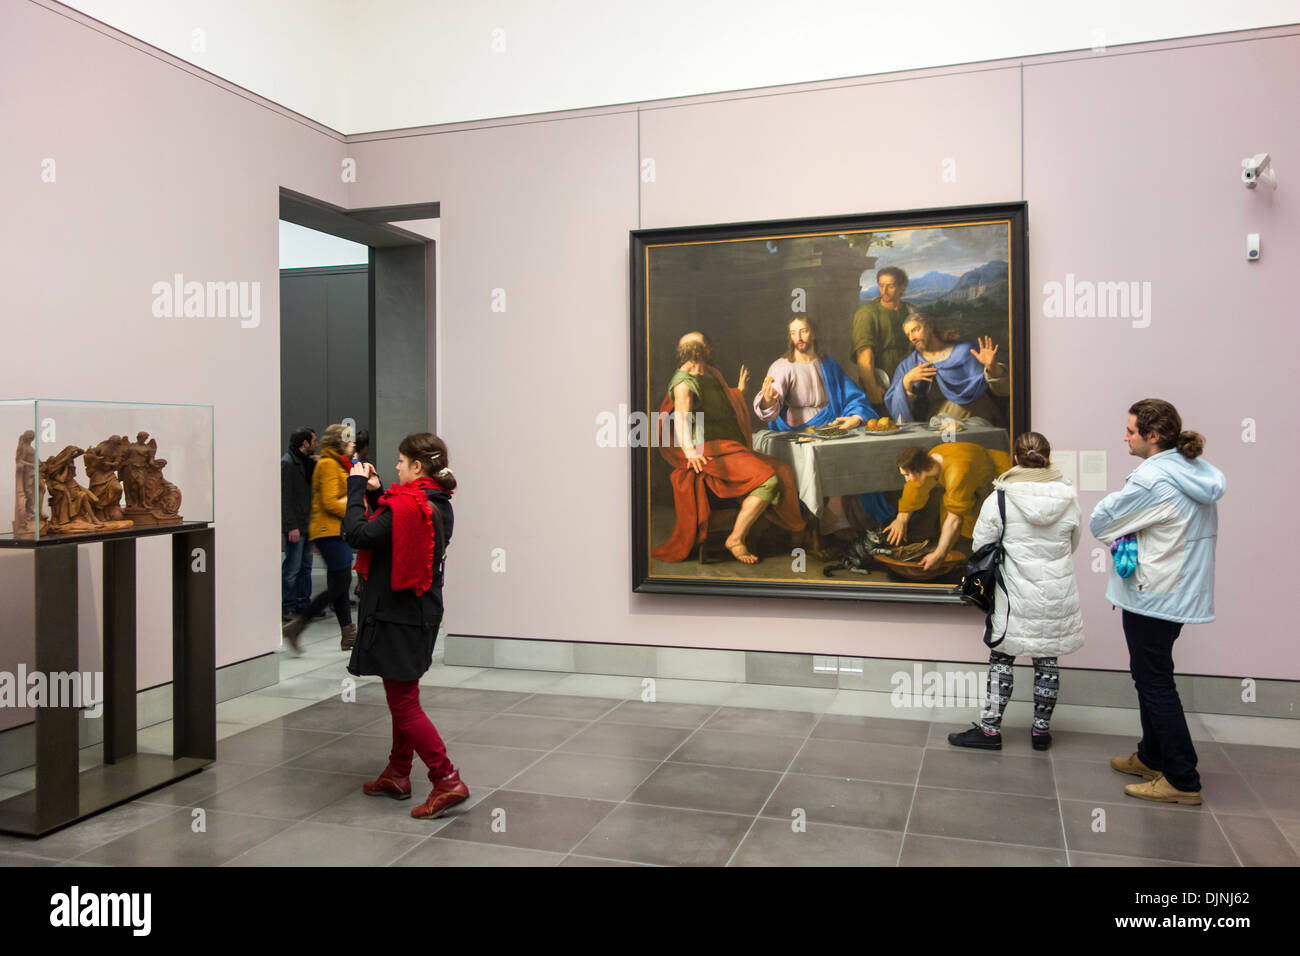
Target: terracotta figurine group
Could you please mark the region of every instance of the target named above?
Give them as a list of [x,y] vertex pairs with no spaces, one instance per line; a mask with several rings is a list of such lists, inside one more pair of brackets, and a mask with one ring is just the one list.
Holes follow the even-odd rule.
[[[38,464],[41,484],[47,492],[50,515],[39,517],[41,534],[72,534],[118,530],[138,526],[180,524],[181,491],[162,475],[168,461],[156,457],[157,441],[141,430],[133,443],[125,436],[113,436],[86,450],[72,444]],[[16,456],[15,536],[31,536],[35,530],[36,512],[34,480],[37,467],[32,429],[20,435]],[[89,489],[76,481],[76,458],[84,456]]]

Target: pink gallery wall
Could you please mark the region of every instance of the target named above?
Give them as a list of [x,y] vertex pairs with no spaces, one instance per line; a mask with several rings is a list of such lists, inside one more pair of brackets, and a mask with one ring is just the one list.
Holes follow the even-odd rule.
[[[279,643],[279,417],[278,190],[281,185],[342,204],[342,139],[56,5],[5,0],[0,5],[0,172],[5,212],[0,224],[0,260],[6,269],[0,299],[6,345],[0,354],[3,397],[59,397],[135,402],[201,403],[215,406],[215,480],[217,665],[224,665],[273,651]],[[171,676],[169,543],[163,538],[138,542],[138,687],[167,683]],[[153,317],[151,285],[176,273],[196,281],[259,281],[262,313],[257,328],[242,328],[238,318],[164,319]],[[32,667],[32,556],[6,551],[0,556],[0,670],[13,672],[20,661]],[[81,547],[82,669],[99,668],[99,547]],[[0,711],[0,729],[31,719],[27,711]],[[55,182],[42,182],[44,159],[54,159]]]
[[[1282,393],[1297,371],[1289,355],[1291,262],[1295,262],[1299,184],[1286,175],[1300,147],[1293,92],[1300,75],[1300,39],[1281,30],[866,80],[353,138],[360,176],[350,198],[356,207],[433,200],[442,203],[439,420],[461,483],[446,624],[452,634],[971,661],[985,657],[970,610],[888,604],[638,595],[629,592],[629,453],[595,446],[596,416],[628,400],[627,234],[630,229],[1020,200],[1029,201],[1033,422],[1062,450],[1107,450],[1107,487],[1117,489],[1136,462],[1119,441],[1128,403],[1151,394],[1170,398],[1209,440],[1208,458],[1228,473],[1229,493],[1222,506],[1217,623],[1189,628],[1180,646],[1180,671],[1300,679],[1300,658],[1284,597],[1294,574],[1281,530],[1295,528],[1286,481],[1299,462],[1282,424],[1295,403]],[[1044,316],[1044,286],[1071,275],[1092,281],[1151,282],[1152,322],[1143,329],[1124,319],[1055,319]],[[1117,615],[1104,600],[1104,575],[1091,572],[1093,542],[1088,535],[1076,561],[1089,640],[1070,665],[1121,670],[1128,665]],[[1246,191],[1238,180],[1240,158],[1267,149],[1283,169],[1279,192]],[[1264,234],[1263,261],[1244,261],[1245,232]],[[654,159],[655,181],[640,182],[642,159]],[[1256,421],[1256,441],[1242,441],[1245,418]],[[1085,515],[1102,495],[1081,493]],[[940,176],[947,159],[955,162],[955,181]]]

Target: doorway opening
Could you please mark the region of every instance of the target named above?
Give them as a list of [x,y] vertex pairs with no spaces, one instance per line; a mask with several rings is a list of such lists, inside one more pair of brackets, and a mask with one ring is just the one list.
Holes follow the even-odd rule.
[[[283,188],[280,195],[281,247],[281,438],[284,449],[294,429],[307,425],[319,432],[333,422],[371,433],[371,457],[388,479],[384,466],[396,460],[398,442],[409,433],[429,430],[436,419],[430,371],[435,368],[435,264],[439,206],[438,202],[347,210]],[[307,258],[285,258],[288,250]]]
[[[408,433],[428,431],[435,420],[429,371],[434,367],[435,274],[438,203],[346,210],[282,188],[280,198],[280,408],[282,504],[282,619],[314,617],[321,597],[333,602],[345,650],[356,631],[346,604],[352,591],[351,553],[336,536],[315,541],[323,561],[313,560],[308,515],[312,513],[311,473],[319,467],[302,452],[320,451],[301,442],[313,432],[318,441],[329,425],[343,425],[343,441],[357,443],[355,454],[373,464],[386,484],[394,481],[398,444]],[[337,578],[346,571],[346,586]]]

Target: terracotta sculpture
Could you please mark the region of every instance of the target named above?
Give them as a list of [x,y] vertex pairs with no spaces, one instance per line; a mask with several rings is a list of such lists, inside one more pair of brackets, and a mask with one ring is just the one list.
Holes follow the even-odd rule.
[[157,525],[178,524],[182,520],[178,514],[181,501],[181,493],[178,487],[164,478],[162,472],[167,463],[166,459],[156,459],[157,443],[145,430],[137,433],[136,442],[125,444],[124,453],[118,471],[126,498],[124,514],[138,525]]
[[129,443],[127,437],[115,435],[84,452],[84,458],[87,475],[97,517],[101,520],[115,521],[122,520],[124,516],[120,506],[123,490],[116,471],[124,460]]
[[75,460],[84,453],[83,449],[70,444],[56,455],[41,462],[39,467],[42,483],[48,494],[51,515],[48,522],[42,521],[42,532],[66,534],[110,531],[132,527],[129,520],[102,520],[96,513],[96,501],[91,492],[76,482]]
[[33,430],[26,430],[20,437],[16,452],[15,469],[15,501],[13,525],[13,534],[17,536],[30,537],[35,531],[35,472],[36,466],[35,451],[33,445],[35,434]]

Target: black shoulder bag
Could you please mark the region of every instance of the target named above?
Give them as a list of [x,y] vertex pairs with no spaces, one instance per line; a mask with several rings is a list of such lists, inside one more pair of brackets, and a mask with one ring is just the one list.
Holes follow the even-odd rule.
[[997,490],[997,498],[1001,527],[998,540],[985,545],[975,552],[968,560],[959,589],[962,599],[985,612],[986,620],[984,643],[992,649],[1004,641],[1009,617],[1009,594],[1007,604],[1007,616],[1002,635],[994,641],[992,636],[993,624],[992,618],[995,605],[995,589],[999,587],[1007,594],[1001,569],[1004,553],[1002,544],[1006,523],[1004,490]]

